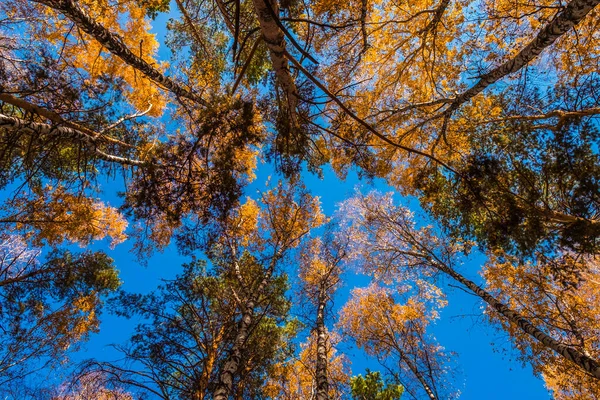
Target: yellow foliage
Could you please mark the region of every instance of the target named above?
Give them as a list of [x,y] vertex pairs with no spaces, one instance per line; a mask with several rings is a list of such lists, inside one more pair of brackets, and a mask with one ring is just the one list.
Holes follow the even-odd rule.
[[[165,94],[154,83],[112,54],[93,38],[79,29],[72,30],[72,23],[50,8],[38,5],[35,9],[40,15],[35,20],[35,24],[30,25],[31,34],[34,39],[52,44],[59,50],[62,56],[60,62],[80,69],[87,74],[88,83],[95,84],[101,76],[124,80],[125,85],[125,98],[140,113],[151,107],[147,114],[156,117],[161,116],[166,104]],[[159,45],[154,34],[150,33],[150,25],[146,17],[146,10],[135,0],[113,2],[108,0],[85,0],[77,3],[93,19],[104,26],[112,33],[117,34],[122,38],[125,45],[137,56],[159,69],[165,69],[166,64],[158,62],[156,58]],[[19,5],[15,4],[14,13]]]
[[99,372],[93,372],[78,376],[76,386],[71,383],[64,385],[67,393],[54,396],[53,400],[132,400],[134,399],[132,395],[119,389],[109,388],[107,377]]
[[91,241],[111,237],[111,247],[122,242],[127,238],[125,231],[128,223],[118,210],[99,201],[83,196],[78,196],[67,192],[65,188],[60,186],[56,188],[48,186],[42,189],[35,189],[34,193],[37,197],[19,199],[15,205],[25,213],[21,218],[25,223],[17,223],[17,229],[23,229],[27,227],[33,227],[35,231],[29,231],[29,235],[33,235],[33,244],[40,245],[45,242],[51,245],[57,245],[66,240],[86,247]]
[[[552,337],[562,343],[573,347],[595,359],[600,358],[600,265],[596,259],[566,254],[553,259],[540,257],[537,263],[519,263],[517,259],[499,253],[492,256],[483,273],[490,291],[494,292],[496,296]],[[591,400],[600,397],[600,390],[595,379],[582,372],[580,368],[521,331],[518,327],[503,320],[502,326],[512,337],[516,347],[522,351],[523,358],[531,362],[535,371],[541,374],[548,388],[554,392],[555,399]],[[490,320],[498,321],[491,314]]]
[[248,183],[252,182],[256,177],[255,171],[257,167],[257,159],[259,155],[259,149],[252,149],[247,147],[236,149],[235,161],[240,165],[239,170],[243,171],[244,174]]
[[298,240],[305,235],[312,229],[319,227],[327,221],[327,219],[321,210],[319,197],[310,195],[301,188],[296,188],[292,183],[288,188],[280,184],[277,188],[267,191],[262,197],[262,202],[264,205],[263,217],[258,224],[258,229],[263,232],[269,232],[273,240],[295,247],[299,244]]
[[260,210],[258,204],[253,200],[247,197],[247,201],[238,209],[237,216],[233,229],[237,230],[236,235],[240,238],[241,246],[247,246],[257,239],[257,227]]
[[99,321],[95,310],[98,308],[100,300],[97,294],[93,292],[87,295],[83,295],[74,299],[71,304],[67,305],[51,314],[51,321],[45,324],[44,328],[48,336],[54,338],[56,342],[55,347],[58,349],[66,350],[74,343],[80,342],[90,333],[99,331]]
[[[268,398],[286,400],[304,400],[312,397],[316,387],[314,373],[317,354],[317,335],[313,333],[306,342],[302,344],[302,349],[297,359],[275,364],[271,370],[263,391]],[[328,378],[330,388],[329,395],[331,399],[339,399],[348,383],[349,379],[349,373],[348,362],[343,355],[338,355],[334,345],[338,340],[337,335],[328,332],[327,360]]]
[[[437,311],[432,305],[443,307],[444,303],[438,303],[428,304],[428,301],[414,295],[407,298],[404,304],[397,303],[394,298],[394,293],[391,289],[374,284],[366,288],[353,289],[351,298],[344,306],[340,314],[339,324],[341,328],[355,339],[358,346],[363,347],[369,355],[384,355],[394,352],[410,351],[411,346],[417,347],[428,324],[438,317]],[[400,294],[407,293],[410,288],[407,286],[397,288]]]

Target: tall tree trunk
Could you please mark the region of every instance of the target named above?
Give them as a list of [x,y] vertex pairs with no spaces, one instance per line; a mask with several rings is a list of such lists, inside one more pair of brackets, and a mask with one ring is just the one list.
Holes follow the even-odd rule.
[[272,275],[275,262],[272,262],[272,264],[266,272],[257,289],[250,295],[249,299],[245,302],[242,317],[238,325],[238,331],[233,345],[225,362],[220,374],[218,383],[213,395],[213,400],[226,400],[233,390],[233,383],[238,373],[242,361],[242,353],[245,348],[250,329],[254,321],[254,309],[258,300],[263,293]]
[[233,389],[233,384],[242,361],[242,353],[245,347],[248,334],[254,318],[254,308],[255,304],[253,299],[244,304],[246,309],[238,326],[238,331],[233,345],[228,357],[220,374],[218,384],[213,396],[214,400],[226,400]]
[[458,96],[453,102],[449,110],[450,112],[456,109],[463,103],[468,101],[489,86],[505,76],[519,70],[535,58],[545,49],[554,43],[558,38],[578,24],[581,20],[587,16],[590,11],[600,3],[600,0],[573,0],[559,13],[539,32],[535,39],[524,48],[514,57],[504,63],[481,76],[479,81],[473,86]]
[[93,19],[72,0],[32,0],[59,11],[70,19],[82,30],[93,37],[110,52],[128,64],[148,77],[149,79],[167,89],[177,96],[186,98],[204,106],[208,105],[203,99],[162,73],[140,57],[136,56],[125,44],[123,40],[119,35],[112,33],[105,27]]
[[528,334],[547,347],[553,350],[568,360],[573,362],[596,378],[600,380],[600,364],[595,360],[573,348],[557,341],[537,328],[517,312],[512,310],[489,293],[448,266],[443,263],[439,262],[427,257],[428,261],[437,269],[447,274],[468,288],[487,303],[500,314],[519,327],[523,331]]
[[272,64],[278,83],[287,97],[288,107],[290,115],[294,116],[296,111],[298,100],[297,90],[294,79],[289,69],[289,63],[286,57],[286,45],[283,31],[280,28],[274,18],[279,15],[279,7],[277,1],[269,0],[253,0],[255,10],[261,29],[262,35],[267,46],[269,48]]
[[325,324],[325,310],[327,298],[325,291],[322,287],[319,293],[316,324],[317,340],[316,374],[316,400],[329,400],[329,389],[327,369],[327,334]]
[[397,348],[399,352],[401,357],[401,361],[405,363],[420,383],[423,388],[427,394],[430,400],[438,400],[437,397],[432,389],[428,384],[424,377],[418,369],[415,364],[413,364],[410,360],[404,353],[401,349]]

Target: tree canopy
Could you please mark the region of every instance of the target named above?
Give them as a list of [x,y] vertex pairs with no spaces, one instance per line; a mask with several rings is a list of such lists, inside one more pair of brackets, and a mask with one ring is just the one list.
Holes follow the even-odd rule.
[[[460,393],[458,357],[431,333],[455,286],[479,299],[486,324],[503,334],[556,399],[596,399],[600,394],[600,305],[598,275],[600,248],[600,49],[599,0],[476,0],[304,0],[14,0],[0,4],[0,354],[0,383],[8,395],[38,371],[53,371],[69,363],[72,374],[63,384],[51,383],[36,395],[51,398],[102,398],[229,399],[456,398]],[[111,250],[127,241],[142,265],[155,253],[172,247],[189,259],[175,276],[147,294],[123,291]],[[125,358],[70,363],[68,356],[101,328],[100,316],[107,299],[113,315],[141,320],[131,339],[117,346]],[[320,203],[329,193],[311,193],[309,181],[330,171],[353,186],[352,174],[387,191],[357,191],[326,216]],[[352,378],[351,352],[379,362],[386,372]],[[473,266],[468,256],[474,252],[484,256],[481,265]],[[364,286],[351,276],[357,272],[366,278]]]

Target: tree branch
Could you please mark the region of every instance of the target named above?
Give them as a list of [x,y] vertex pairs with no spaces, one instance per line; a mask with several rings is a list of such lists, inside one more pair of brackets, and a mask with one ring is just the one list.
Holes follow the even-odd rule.
[[25,120],[0,114],[0,127],[18,130],[28,130],[46,135],[58,135],[62,138],[78,140],[86,144],[93,152],[97,156],[102,159],[110,162],[133,166],[148,166],[148,162],[126,158],[105,153],[97,148],[96,139],[79,130],[66,126],[57,126]]
[[450,113],[455,110],[462,104],[468,101],[488,87],[502,78],[519,70],[533,60],[545,49],[554,43],[558,38],[578,24],[592,9],[600,3],[600,0],[573,0],[549,23],[539,32],[535,39],[531,42],[514,57],[504,63],[481,76],[479,81],[472,87],[455,98],[448,110]]
[[126,63],[145,75],[151,80],[180,97],[186,98],[206,107],[208,103],[198,95],[193,93],[179,84],[169,77],[164,75],[158,70],[141,58],[135,55],[125,44],[123,40],[119,35],[112,33],[102,25],[94,20],[82,9],[78,5],[74,0],[32,0],[35,2],[45,5],[62,13],[70,19],[82,30],[93,37],[114,55],[118,57]]
[[369,124],[358,116],[352,111],[335,95],[322,83],[307,70],[292,56],[284,50],[284,51],[290,61],[310,80],[342,109],[346,114],[368,130],[369,131],[386,143],[410,153],[419,155],[429,159],[437,163],[452,172],[457,173],[453,168],[439,159],[432,155],[416,149],[410,148],[394,141],[379,132]]

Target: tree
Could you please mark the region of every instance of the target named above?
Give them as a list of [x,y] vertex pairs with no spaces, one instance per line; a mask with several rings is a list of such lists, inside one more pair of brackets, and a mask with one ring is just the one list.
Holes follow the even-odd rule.
[[[259,316],[256,309],[275,273],[290,251],[299,245],[302,238],[325,221],[320,209],[318,198],[312,197],[298,183],[292,182],[285,185],[280,183],[276,188],[263,194],[261,201],[264,207],[260,208],[250,199],[231,214],[231,219],[216,228],[215,241],[211,248],[211,256],[217,255],[227,262],[226,266],[237,280],[242,289],[237,295],[240,300],[240,306],[242,313],[234,343],[230,350],[227,358],[220,371],[219,382],[213,394],[214,399],[224,399],[231,392],[243,359],[242,351],[246,347],[251,327]],[[246,280],[242,274],[240,259],[246,252],[252,254],[260,265],[262,274],[253,280]]]
[[[305,342],[301,344],[299,353],[274,364],[270,372],[269,379],[265,384],[264,390],[267,398],[272,399],[299,400],[316,398],[319,388],[317,377],[317,365],[319,361],[317,332],[313,331]],[[349,369],[348,360],[344,354],[339,352],[336,347],[342,338],[333,331],[327,333],[326,359],[328,392],[326,393],[329,399],[343,399],[347,392],[347,387],[349,379]]]
[[351,378],[350,384],[352,393],[352,398],[355,400],[399,400],[401,397],[404,390],[401,385],[386,383],[383,380],[380,373],[376,371],[373,372],[367,369],[365,376],[359,375]]
[[[249,101],[216,96],[210,105],[180,83],[164,75],[154,59],[157,43],[145,17],[146,11],[159,11],[154,1],[144,5],[133,1],[116,5],[108,14],[109,3],[51,3],[73,17],[78,16],[103,32],[110,29],[114,46],[96,41],[93,36],[45,6],[24,1],[2,5],[2,12],[9,16],[3,23],[9,33],[10,46],[3,48],[0,105],[2,165],[15,168],[3,168],[0,188],[14,181],[21,190],[15,196],[29,198],[29,187],[36,193],[48,182],[77,199],[92,196],[95,179],[100,172],[113,172],[123,168],[127,179],[125,200],[130,214],[144,221],[146,228],[138,232],[138,247],[141,252],[166,246],[187,215],[191,223],[203,223],[214,213],[221,216],[236,203],[242,187],[251,178],[258,146],[264,131],[254,107]],[[172,117],[185,127],[178,132],[167,132],[157,118],[163,113],[167,99],[163,89],[186,100],[176,101]],[[3,219],[5,224],[31,221],[20,204],[9,201],[5,204],[13,212]]]
[[335,398],[335,387],[331,396],[330,391],[328,357],[328,347],[332,346],[326,324],[326,313],[336,289],[340,282],[341,266],[346,256],[347,244],[335,239],[330,225],[322,238],[317,238],[307,241],[300,255],[300,264],[299,269],[301,284],[299,289],[300,295],[309,303],[312,327],[316,338],[316,355],[314,377],[315,375],[315,396],[316,400]]
[[51,400],[91,400],[95,399],[100,400],[134,400],[133,396],[117,387],[112,387],[105,377],[100,374],[91,373],[76,377],[72,383],[64,384],[58,389],[59,394],[52,396]]
[[[275,363],[287,347],[288,336],[294,332],[293,326],[286,327],[289,303],[285,297],[286,277],[283,271],[288,255],[313,228],[318,226],[325,220],[320,211],[318,201],[296,184],[281,184],[262,195],[260,204],[251,199],[231,210],[225,219],[216,221],[205,234],[205,248],[213,269],[207,270],[204,262],[196,261],[185,265],[183,274],[159,288],[158,292],[145,296],[121,294],[117,307],[119,314],[130,316],[137,313],[151,321],[147,324],[140,325],[129,346],[122,348],[129,362],[139,362],[145,367],[140,371],[125,365],[91,362],[87,368],[110,374],[121,383],[141,388],[161,398],[226,398],[230,395],[241,398],[256,398],[262,391],[261,384],[271,364]],[[196,249],[193,240],[188,251]]]
[[[444,374],[447,357],[440,346],[435,344],[426,333],[428,322],[437,318],[436,308],[445,304],[441,298],[439,289],[418,282],[422,286],[417,288],[417,294],[411,296],[411,287],[405,283],[399,287],[397,293],[388,288],[373,284],[366,288],[353,289],[352,295],[340,313],[339,325],[345,334],[356,341],[357,346],[364,348],[368,355],[377,357],[380,362],[394,373],[401,374],[400,383],[413,398],[423,394],[432,400],[436,400],[447,396],[441,391],[445,389]],[[400,297],[406,299],[402,303],[396,302],[395,297]]]
[[[474,238],[483,246],[530,257],[537,251],[551,252],[560,248],[582,253],[596,253],[598,244],[597,221],[599,184],[596,171],[600,163],[595,147],[598,140],[597,126],[585,118],[585,113],[559,111],[561,104],[566,102],[566,109],[576,109],[577,97],[591,90],[587,88],[580,93],[565,93],[564,99],[555,93],[548,93],[548,99],[540,100],[541,95],[533,93],[525,99],[515,101],[516,93],[510,93],[505,97],[489,100],[502,111],[502,115],[482,121],[469,121],[471,150],[464,152],[462,165],[457,166],[457,174],[449,176],[431,170],[420,173],[417,186],[422,192],[422,204],[458,238]],[[532,99],[541,108],[556,116],[557,125],[537,122],[544,117],[529,106]]]
[[[597,299],[599,266],[597,259],[567,253],[551,257],[539,254],[536,262],[521,263],[517,259],[500,254],[492,256],[484,271],[484,277],[487,283],[487,289],[523,316],[541,327],[562,343],[592,358],[599,359],[598,332],[598,303]],[[493,315],[487,314],[493,323],[501,326],[511,337],[516,348],[521,352],[523,360],[531,363],[535,372],[540,374],[556,399],[585,399],[595,397],[599,395],[597,380],[547,348],[506,321],[496,320]]]
[[45,263],[40,261],[40,250],[29,247],[21,237],[14,235],[3,235],[0,241],[0,317],[2,329],[0,335],[2,346],[0,353],[0,386],[8,388],[11,381],[21,384],[26,377],[48,365],[64,361],[67,350],[78,345],[99,329],[99,318],[105,297],[119,287],[120,283],[111,259],[102,252],[74,254],[67,251],[54,251],[47,255]]
[[[360,194],[346,202],[341,214],[345,217],[344,223],[346,234],[350,236],[356,251],[355,255],[362,264],[365,271],[373,274],[377,277],[401,282],[415,275],[421,279],[431,278],[437,273],[441,273],[453,279],[487,303],[491,311],[507,325],[532,339],[539,345],[560,356],[567,362],[572,363],[595,380],[600,379],[600,365],[595,358],[559,338],[551,336],[508,304],[500,300],[458,272],[454,266],[460,253],[464,250],[463,244],[452,241],[428,227],[417,229],[410,211],[394,204],[391,195],[383,196],[374,192],[366,196]],[[551,325],[557,321],[550,320]]]
[[[125,363],[103,363],[89,362],[84,369],[92,371],[100,371],[112,380],[159,398],[170,399],[205,399],[218,387],[220,371],[234,345],[242,312],[235,296],[242,290],[237,280],[230,274],[207,270],[206,263],[199,259],[183,266],[183,272],[173,280],[165,282],[158,290],[146,295],[122,293],[112,301],[112,305],[119,315],[130,317],[140,315],[147,321],[139,326],[127,345],[118,347],[125,356]],[[236,370],[236,395],[242,398],[253,398],[261,392],[260,384],[268,367],[278,358],[277,352],[286,347],[286,322],[290,303],[285,297],[286,284],[284,276],[270,280],[254,310],[261,317],[250,325],[251,334],[241,350],[242,365]],[[245,255],[240,261],[244,276],[247,280],[260,278],[262,270],[251,256]]]

